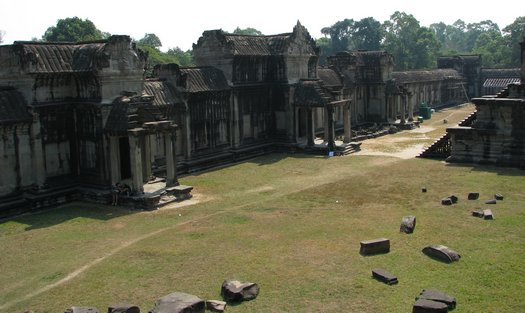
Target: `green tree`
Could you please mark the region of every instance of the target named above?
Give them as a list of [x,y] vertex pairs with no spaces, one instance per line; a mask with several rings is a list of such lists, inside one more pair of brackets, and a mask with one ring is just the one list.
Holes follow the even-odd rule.
[[383,26],[385,30],[384,48],[393,55],[396,65],[396,69],[403,70],[432,67],[434,61],[433,58],[437,53],[440,46],[435,34],[428,28],[420,26],[419,22],[413,15],[397,11],[391,15],[390,20],[384,22]]
[[353,32],[352,36],[354,49],[375,50],[380,50],[382,41],[384,37],[384,32],[381,23],[372,17],[368,17],[360,20],[354,23],[353,28]]
[[488,32],[483,32],[478,36],[474,47],[472,52],[476,54],[480,54],[482,57],[484,67],[495,68],[507,67],[510,59],[511,52],[505,44],[505,40],[501,34],[502,33]]
[[183,67],[194,66],[192,50],[183,51],[183,50],[178,47],[174,48],[170,48],[166,53],[167,55],[172,56],[176,59],[175,63],[176,63]]
[[326,37],[330,37],[330,42],[332,53],[335,53],[352,49],[350,45],[354,27],[354,19],[345,19],[342,21],[338,21],[333,25],[329,27],[325,27],[321,29],[321,33]]
[[50,26],[42,37],[42,41],[68,42],[89,41],[103,39],[104,37],[103,33],[88,19],[84,20],[78,17],[58,19],[56,26]]
[[516,18],[514,22],[503,29],[505,45],[511,52],[509,58],[507,65],[513,67],[519,67],[521,60],[521,51],[519,43],[524,39],[525,35],[525,15],[520,17]]
[[259,36],[264,34],[260,31],[254,28],[249,27],[244,29],[237,27],[233,32],[233,34],[242,35],[255,35]]
[[143,45],[148,45],[153,47],[156,48],[162,47],[162,45],[161,41],[159,37],[153,33],[146,33],[144,37],[137,41],[139,42],[136,43]]

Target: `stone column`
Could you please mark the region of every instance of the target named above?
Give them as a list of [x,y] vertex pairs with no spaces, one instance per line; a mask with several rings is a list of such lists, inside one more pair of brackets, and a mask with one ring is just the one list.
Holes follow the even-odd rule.
[[407,99],[408,97],[405,91],[401,96],[402,96],[401,111],[401,113],[400,124],[404,124],[406,123],[405,114],[405,108],[407,104]]
[[351,131],[351,117],[350,106],[350,102],[349,102],[343,106],[343,113],[344,133],[344,143],[350,143],[351,141],[352,136]]
[[315,129],[313,117],[313,112],[312,108],[308,108],[307,111],[307,146],[311,147],[315,145]]
[[166,187],[177,186],[179,185],[176,172],[176,127],[172,126],[169,132],[164,133],[166,152]]
[[119,138],[115,136],[109,136],[109,147],[110,169],[111,185],[115,185],[116,183],[120,181],[121,174],[120,172],[120,168],[119,145]]
[[326,112],[327,112],[328,127],[327,129],[328,133],[327,142],[328,140],[327,145],[330,151],[334,151],[335,149],[335,133],[334,120],[333,116],[334,110],[333,106],[330,104],[325,108],[327,108]]
[[240,124],[239,119],[240,117],[239,112],[238,95],[236,91],[232,91],[232,103],[233,107],[231,111],[232,116],[231,118],[232,122],[231,124],[232,130],[231,135],[232,133],[232,146],[237,149],[240,145]]
[[414,118],[414,104],[410,96],[410,92],[407,91],[407,96],[406,94],[408,106],[408,120],[409,122],[413,122]]
[[151,145],[150,134],[146,134],[143,138],[144,142],[143,144],[144,150],[142,154],[143,170],[143,179],[145,183],[148,182],[152,174],[151,161]]
[[184,144],[185,148],[184,155],[186,160],[190,159],[192,154],[191,130],[191,121],[189,112],[189,108],[185,113],[185,123],[183,131],[184,139]]
[[324,128],[323,143],[324,143],[328,142],[329,132],[329,120],[332,118],[328,116],[331,114],[327,105],[324,110],[324,121],[323,119]]
[[46,180],[46,176],[44,155],[41,135],[40,130],[41,129],[40,124],[39,115],[37,112],[33,112],[33,123],[30,128],[30,138],[31,152],[33,156],[33,170],[34,180],[36,184],[40,187],[44,185]]
[[136,128],[134,129],[128,130],[128,134],[130,150],[130,157],[132,180],[132,186],[131,186],[133,194],[143,194],[143,181],[142,158],[142,148],[141,146],[142,140],[141,140],[145,133],[144,129],[140,128]]

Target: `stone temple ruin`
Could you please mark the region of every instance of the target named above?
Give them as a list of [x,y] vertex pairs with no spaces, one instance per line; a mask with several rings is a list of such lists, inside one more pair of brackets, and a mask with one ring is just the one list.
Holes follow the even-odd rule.
[[[371,125],[393,125],[410,128],[420,103],[425,102],[432,108],[466,102],[471,97],[479,97],[489,78],[493,83],[516,71],[483,72],[480,56],[460,56],[440,59],[438,70],[393,72],[393,57],[386,51],[345,51],[328,58],[328,67],[318,67],[319,49],[305,27],[298,22],[290,33],[267,36],[232,35],[221,30],[205,31],[193,48],[196,67],[183,68],[175,64],[160,65],[154,68],[152,77],[145,77],[146,54],[136,47],[129,36],[113,36],[103,41],[72,43],[17,42],[0,47],[0,121],[2,138],[0,166],[0,217],[78,199],[110,203],[111,189],[118,181],[127,184],[131,190],[128,204],[142,208],[153,208],[188,196],[191,187],[179,186],[177,175],[276,151],[298,151],[323,154],[331,152],[341,155],[351,153],[358,145],[353,142],[357,129]],[[502,102],[494,97],[483,102]]]

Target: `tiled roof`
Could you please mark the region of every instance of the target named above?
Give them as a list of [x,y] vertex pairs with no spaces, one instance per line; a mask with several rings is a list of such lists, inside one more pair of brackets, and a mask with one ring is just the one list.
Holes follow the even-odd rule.
[[224,75],[223,72],[216,68],[212,67],[198,67],[196,68],[180,68],[181,76],[186,78],[181,81],[182,85],[181,87],[185,88],[187,92],[191,92],[194,93],[198,92],[215,91],[226,90],[230,88]]
[[506,88],[509,84],[514,83],[518,83],[521,81],[519,77],[517,78],[487,78],[483,84],[483,87],[488,88],[486,87],[493,88]]
[[286,34],[269,36],[252,36],[229,34],[225,34],[225,39],[232,49],[235,55],[251,55],[255,56],[283,54],[288,39],[291,35],[291,33]]
[[153,102],[152,102],[154,106],[160,106],[173,105],[178,104],[183,102],[178,96],[173,85],[165,81],[159,80],[147,80],[144,84],[144,92],[145,94],[154,96]]
[[397,83],[425,82],[434,81],[438,81],[448,79],[463,79],[459,72],[453,69],[437,69],[435,70],[420,70],[397,72],[392,72],[392,78],[396,80]]
[[324,85],[328,87],[342,86],[343,84],[341,80],[341,78],[334,70],[326,68],[318,68],[317,71],[318,77],[322,80]]
[[30,122],[32,119],[31,115],[27,112],[26,102],[21,93],[14,89],[10,88],[4,88],[0,87],[0,124],[7,124],[23,122]]
[[29,65],[26,69],[32,73],[53,73],[76,72],[88,71],[93,70],[96,52],[104,46],[103,42],[81,44],[63,43],[47,43],[25,42],[18,42],[11,46],[14,51],[20,56],[22,63]]

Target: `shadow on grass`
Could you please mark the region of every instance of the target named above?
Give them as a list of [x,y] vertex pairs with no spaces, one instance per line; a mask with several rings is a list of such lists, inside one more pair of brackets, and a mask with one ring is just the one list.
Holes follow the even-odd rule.
[[525,176],[525,169],[523,169],[507,166],[500,166],[480,164],[468,163],[448,163],[447,161],[446,166],[452,168],[456,167],[461,168],[465,168],[469,169],[474,172],[485,172],[494,173],[498,175],[505,176]]
[[126,208],[97,204],[93,204],[77,202],[72,202],[61,206],[19,216],[0,221],[0,224],[9,221],[27,225],[25,229],[27,231],[54,226],[59,224],[79,218],[99,220],[100,221],[105,221],[138,212]]

